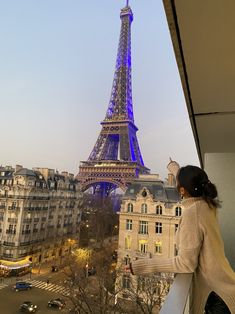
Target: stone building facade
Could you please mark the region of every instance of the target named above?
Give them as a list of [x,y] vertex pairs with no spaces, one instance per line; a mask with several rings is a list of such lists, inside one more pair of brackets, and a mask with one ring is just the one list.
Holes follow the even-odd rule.
[[5,167],[0,167],[0,270],[3,272],[20,272],[26,270],[29,265],[39,265],[46,261],[54,260],[58,263],[62,262],[64,256],[69,253],[78,242],[81,217],[80,207],[82,195],[78,188],[78,183],[72,174],[65,172],[59,173],[51,169],[45,168],[38,168],[28,169],[21,166],[12,167],[7,166]]
[[[174,177],[170,174],[166,183],[162,181],[155,175],[140,175],[128,188],[123,198],[120,212],[119,225],[119,234],[118,257],[119,265],[123,264],[133,258],[162,257],[172,257],[177,254],[175,246],[175,235],[183,209],[180,200],[180,198],[175,186]],[[130,288],[130,279],[138,280],[123,272],[121,282],[119,277],[119,285],[121,284],[123,289]]]

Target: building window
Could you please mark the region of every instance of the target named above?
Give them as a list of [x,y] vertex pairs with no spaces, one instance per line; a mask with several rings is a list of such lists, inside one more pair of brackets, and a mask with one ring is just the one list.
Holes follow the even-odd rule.
[[143,203],[141,206],[141,213],[142,213],[146,214],[147,212],[147,204]]
[[178,224],[175,224],[175,233],[178,229]]
[[132,220],[131,219],[127,219],[126,222],[126,230],[132,230]]
[[139,221],[139,234],[148,234],[148,222],[146,221]]
[[125,289],[130,289],[130,285],[131,287],[130,282],[130,276],[128,275],[123,275],[122,280],[122,287]]
[[177,206],[175,209],[175,216],[179,216],[178,217],[182,215],[182,211],[181,207]]
[[178,254],[178,250],[176,246],[176,243],[174,246],[174,255],[177,256]]
[[147,253],[148,249],[148,242],[145,240],[140,240],[139,243],[139,252],[143,253]]
[[129,235],[125,237],[125,248],[126,250],[130,250],[131,248],[131,239]]
[[128,213],[129,212],[133,212],[133,204],[132,203],[128,203],[127,208]]
[[159,241],[155,243],[155,253],[160,254],[162,254],[162,243]]
[[8,230],[6,230],[6,233],[13,234],[17,233],[16,232],[16,225],[10,224],[9,223]]
[[158,215],[162,215],[162,206],[161,205],[157,205],[156,208],[156,214]]
[[156,222],[155,225],[155,230],[157,234],[161,234],[162,232],[162,223],[160,222]]

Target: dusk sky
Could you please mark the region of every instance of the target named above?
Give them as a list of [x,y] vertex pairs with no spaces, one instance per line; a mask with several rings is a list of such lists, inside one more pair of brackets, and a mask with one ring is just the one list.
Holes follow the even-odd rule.
[[[0,129],[1,138],[0,151],[0,165],[13,165],[20,164],[27,168],[38,167],[47,167],[77,174],[80,161],[87,159],[101,130],[100,122],[104,119],[110,97],[118,44],[121,22],[119,17],[121,8],[125,6],[125,0],[92,0],[88,1],[74,0],[42,0],[38,1],[26,0],[1,1],[0,8],[0,36],[1,40],[0,61],[0,112],[1,116]],[[132,83],[135,123],[139,129],[137,135],[145,165],[151,169],[152,173],[160,173],[163,180],[166,176],[166,167],[170,156],[181,164],[198,164],[198,160],[172,45],[163,7],[162,0],[130,0],[130,5],[134,14],[134,20],[132,24]]]

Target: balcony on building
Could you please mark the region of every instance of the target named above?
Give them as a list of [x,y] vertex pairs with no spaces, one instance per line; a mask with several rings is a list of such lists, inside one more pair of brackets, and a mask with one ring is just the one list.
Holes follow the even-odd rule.
[[[235,271],[234,222],[234,210],[235,196],[234,192],[235,164],[235,92],[234,85],[235,69],[234,65],[235,45],[234,37],[235,21],[234,17],[235,7],[235,1],[218,1],[210,0],[202,2],[194,0],[185,2],[178,0],[163,0],[165,12],[176,59],[194,138],[201,166],[206,170],[212,182],[216,183],[222,205],[218,215],[225,247],[225,253],[231,265]],[[177,274],[160,314],[176,314],[189,313],[188,300],[194,296],[189,293],[192,278],[192,274]]]

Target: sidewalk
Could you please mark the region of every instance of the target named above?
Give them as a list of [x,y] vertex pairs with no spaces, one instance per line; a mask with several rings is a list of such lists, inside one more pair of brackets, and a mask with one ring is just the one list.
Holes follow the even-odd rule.
[[51,262],[47,262],[39,266],[37,266],[33,268],[31,273],[26,274],[22,276],[3,277],[0,277],[0,284],[13,284],[18,281],[25,281],[29,280],[33,278],[47,277],[48,278],[51,274],[51,266],[55,263]]

